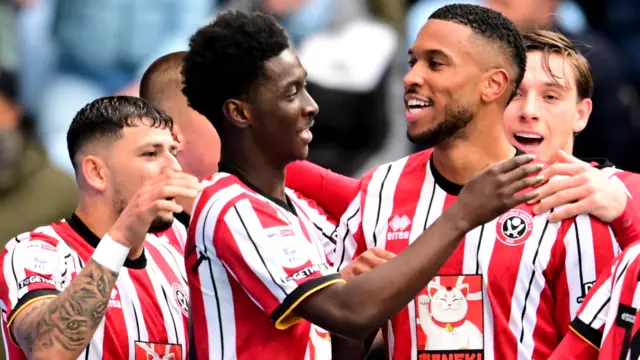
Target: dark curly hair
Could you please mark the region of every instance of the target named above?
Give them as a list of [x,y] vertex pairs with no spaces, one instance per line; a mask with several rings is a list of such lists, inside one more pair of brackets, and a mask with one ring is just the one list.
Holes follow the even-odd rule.
[[185,57],[182,72],[184,79],[183,92],[192,108],[205,116],[222,136],[223,104],[229,99],[246,97],[251,87],[265,75],[265,62],[289,48],[289,40],[284,30],[273,17],[259,12],[247,13],[236,11],[222,12],[214,21],[197,31],[190,39],[189,51]]
[[433,13],[429,19],[442,20],[456,23],[471,28],[473,32],[488,40],[498,44],[500,48],[504,53],[505,57],[511,59],[516,70],[514,81],[514,96],[516,90],[522,81],[526,68],[526,51],[521,33],[511,21],[500,13],[496,11],[480,6],[464,4],[452,4],[440,8]]
[[111,141],[116,140],[122,136],[122,130],[126,127],[134,127],[139,126],[143,118],[151,120],[150,127],[173,130],[173,119],[163,111],[154,107],[141,98],[126,96],[110,96],[96,99],[82,108],[75,116],[67,132],[67,145],[69,154],[73,167],[77,172],[76,156],[88,144],[95,141]]

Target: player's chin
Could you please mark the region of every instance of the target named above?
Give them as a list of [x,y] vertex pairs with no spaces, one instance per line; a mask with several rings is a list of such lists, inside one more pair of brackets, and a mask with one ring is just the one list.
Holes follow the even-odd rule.
[[165,214],[160,214],[154,218],[149,228],[148,233],[152,234],[162,232],[168,230],[172,225],[174,220],[173,213],[169,213]]

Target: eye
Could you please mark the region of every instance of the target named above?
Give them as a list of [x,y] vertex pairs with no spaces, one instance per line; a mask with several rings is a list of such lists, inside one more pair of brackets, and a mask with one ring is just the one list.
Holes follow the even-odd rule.
[[552,101],[554,100],[558,100],[558,97],[556,95],[552,94],[548,94],[543,97],[545,98],[543,99]]
[[408,62],[408,64],[409,68],[413,68],[415,66],[416,62],[416,60],[414,59],[410,59]]
[[428,64],[431,69],[436,70],[440,67],[444,65],[443,64],[437,61],[433,60],[429,60]]
[[157,152],[155,151],[148,151],[141,154],[145,157],[155,157],[157,154]]

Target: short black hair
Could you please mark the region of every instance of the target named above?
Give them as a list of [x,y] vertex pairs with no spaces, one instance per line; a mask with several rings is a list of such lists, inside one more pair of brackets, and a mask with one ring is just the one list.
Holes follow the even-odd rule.
[[96,99],[82,108],[75,116],[67,132],[67,145],[70,158],[75,170],[77,171],[76,156],[89,143],[99,140],[116,140],[122,136],[122,130],[126,127],[135,127],[140,125],[143,118],[151,120],[151,127],[173,130],[173,122],[170,116],[163,111],[154,107],[141,98],[128,96],[110,96]]
[[144,73],[140,81],[140,97],[144,99],[156,107],[163,102],[168,94],[174,94],[174,91],[181,91],[183,84],[181,72],[186,51],[180,51],[164,55],[154,61]]
[[526,51],[522,35],[512,21],[497,11],[481,6],[465,4],[452,4],[440,8],[433,13],[429,19],[440,20],[452,22],[469,27],[475,33],[491,41],[498,43],[504,52],[505,57],[510,58],[516,69],[516,76],[513,80],[515,85],[514,91],[518,88],[523,79],[526,68]]
[[219,14],[214,21],[200,29],[191,38],[188,52],[185,57],[182,71],[184,82],[183,92],[192,108],[206,117],[213,125],[222,137],[223,104],[229,99],[246,97],[251,87],[265,75],[265,62],[289,48],[289,40],[284,30],[272,16],[258,12],[246,13],[238,11],[230,11]]

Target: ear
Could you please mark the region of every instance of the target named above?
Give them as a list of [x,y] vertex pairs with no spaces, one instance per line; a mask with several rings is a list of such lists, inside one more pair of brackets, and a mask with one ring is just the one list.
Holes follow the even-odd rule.
[[433,298],[434,296],[438,291],[443,289],[443,286],[438,283],[431,281],[428,285],[428,292],[430,297]]
[[458,285],[457,288],[463,295],[466,298],[468,294],[469,290],[469,285],[467,284],[460,284],[462,285]]
[[183,133],[180,127],[174,123],[172,134],[173,139],[178,143],[178,147],[179,149],[183,147],[185,141]]
[[243,101],[235,99],[228,99],[223,105],[223,112],[224,116],[232,122],[235,126],[240,128],[244,128],[248,127],[251,123],[250,107],[249,104]]
[[95,189],[99,191],[105,191],[107,184],[107,180],[106,175],[107,170],[106,165],[103,160],[96,156],[88,155],[83,158],[81,162],[81,168],[82,174],[84,178],[88,185]]
[[510,84],[509,81],[510,77],[506,70],[498,68],[494,68],[487,71],[484,76],[481,87],[481,97],[484,102],[492,102],[499,98],[503,96],[508,89]]
[[578,133],[582,131],[586,126],[588,122],[589,117],[592,111],[593,104],[591,99],[585,98],[580,101],[577,106],[576,116],[573,125],[573,132]]

